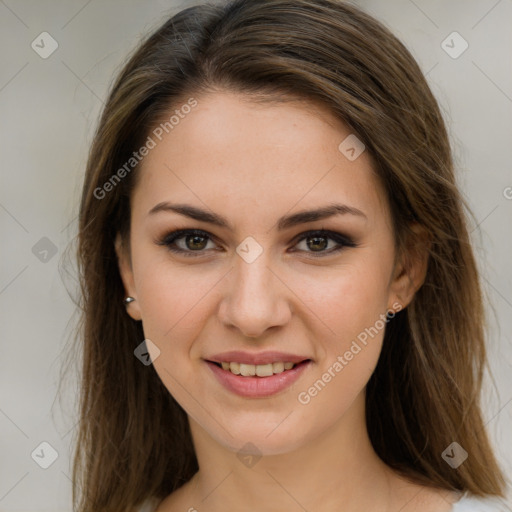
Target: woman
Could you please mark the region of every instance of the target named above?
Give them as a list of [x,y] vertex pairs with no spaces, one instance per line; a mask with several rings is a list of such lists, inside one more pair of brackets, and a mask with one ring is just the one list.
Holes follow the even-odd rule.
[[121,72],[108,98],[90,153],[80,211],[79,258],[82,278],[84,359],[79,434],[74,463],[74,501],[79,512],[147,510],[161,512],[188,511],[431,511],[498,510],[505,484],[485,432],[478,397],[486,359],[483,332],[483,304],[461,196],[456,186],[449,140],[438,106],[413,56],[383,25],[356,7],[332,0],[237,0],[226,5],[193,7],[178,13],[142,43]]

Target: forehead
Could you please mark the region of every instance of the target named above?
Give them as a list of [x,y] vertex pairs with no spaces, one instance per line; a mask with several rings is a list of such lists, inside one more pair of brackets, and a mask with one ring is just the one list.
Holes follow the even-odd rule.
[[[371,158],[365,150],[354,160],[348,159],[338,146],[353,133],[324,106],[314,102],[255,103],[250,97],[231,93],[211,93],[196,98],[198,104],[187,113],[175,118],[172,127],[163,132],[160,140],[152,135],[156,145],[143,160],[133,202],[135,207],[142,215],[159,202],[177,200],[211,208],[230,217],[239,214],[249,221],[258,213],[258,218],[280,216],[284,211],[322,206],[330,202],[343,202],[365,211],[368,217],[382,216],[386,209],[383,191],[373,171]],[[170,110],[169,118],[174,111],[179,105]]]

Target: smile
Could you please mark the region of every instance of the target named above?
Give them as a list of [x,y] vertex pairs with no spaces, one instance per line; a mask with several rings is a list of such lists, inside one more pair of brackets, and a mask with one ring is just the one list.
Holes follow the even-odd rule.
[[257,365],[232,362],[224,362],[220,363],[206,360],[206,363],[222,386],[229,391],[243,397],[254,398],[262,398],[277,394],[291,386],[312,363],[311,359],[296,363],[288,362],[277,362]]

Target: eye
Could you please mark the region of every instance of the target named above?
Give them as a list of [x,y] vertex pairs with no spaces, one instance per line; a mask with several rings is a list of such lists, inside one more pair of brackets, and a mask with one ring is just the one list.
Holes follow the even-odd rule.
[[[210,240],[211,243],[211,237],[207,232],[196,229],[187,229],[185,230],[178,230],[168,234],[156,244],[166,246],[170,251],[192,257],[201,255]],[[177,242],[181,240],[181,244]]]
[[[160,240],[156,242],[159,245],[165,246],[171,251],[186,256],[196,257],[203,255],[206,249],[216,250],[211,234],[198,229],[186,229],[172,232],[166,235]],[[305,241],[304,249],[299,249],[299,252],[311,253],[316,257],[336,253],[347,247],[356,247],[357,245],[351,238],[340,233],[324,230],[316,230],[303,233],[295,239],[295,246],[298,246],[301,242]],[[329,247],[331,241],[335,242],[334,247]],[[213,243],[214,247],[207,247],[209,242]],[[294,250],[291,252],[298,252]]]
[[[313,254],[314,257],[319,257],[339,252],[346,247],[355,247],[358,245],[349,237],[340,233],[324,230],[316,230],[301,234],[297,241],[297,246],[304,241],[306,243],[302,246],[307,249],[299,249]],[[328,245],[331,240],[335,242],[334,247]]]

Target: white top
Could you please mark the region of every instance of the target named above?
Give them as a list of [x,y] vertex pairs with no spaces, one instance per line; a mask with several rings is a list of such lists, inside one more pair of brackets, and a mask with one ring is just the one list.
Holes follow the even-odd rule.
[[466,492],[459,501],[455,502],[451,512],[512,512],[512,506],[507,504],[504,500],[497,498],[478,498]]
[[[504,500],[497,498],[478,498],[470,495],[466,492],[462,496],[460,500],[456,502],[452,508],[452,512],[512,512],[512,505],[508,505]],[[140,510],[139,512],[154,512],[160,502],[151,501],[146,503]]]

